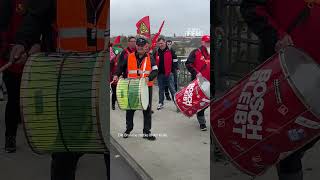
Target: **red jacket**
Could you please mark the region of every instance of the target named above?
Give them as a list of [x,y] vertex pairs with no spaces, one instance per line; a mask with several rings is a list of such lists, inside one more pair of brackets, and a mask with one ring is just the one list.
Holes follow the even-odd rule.
[[[8,61],[10,50],[15,40],[15,35],[21,23],[23,15],[26,11],[25,6],[25,0],[11,0],[11,2],[10,7],[3,7],[6,8],[10,8],[12,9],[10,15],[6,16],[10,19],[8,21],[9,23],[5,31],[0,32],[0,40],[2,41],[0,45],[0,51],[2,52],[0,55],[0,66],[2,66],[8,62]],[[14,64],[8,68],[8,72],[9,71],[16,73],[21,74],[23,69],[24,64]]]
[[202,46],[201,47],[192,51],[189,56],[186,62],[186,66],[192,76],[192,79],[195,79],[196,75],[196,74],[200,72],[204,78],[205,77],[209,82],[210,80],[210,55],[207,50],[206,47]]
[[[164,53],[164,68],[165,76],[170,76],[170,74],[172,71],[173,57],[171,51],[167,48]],[[159,69],[160,64],[160,60],[159,53],[157,50],[155,55],[156,63]]]
[[[241,7],[241,13],[251,29],[257,34],[266,47],[268,43],[274,46],[277,40],[281,39],[287,32],[290,25],[294,22],[296,18],[306,6],[305,0],[243,0]],[[320,64],[320,52],[317,47],[319,46],[320,38],[320,5],[314,5],[309,16],[290,33],[296,47],[304,50],[310,55]]]

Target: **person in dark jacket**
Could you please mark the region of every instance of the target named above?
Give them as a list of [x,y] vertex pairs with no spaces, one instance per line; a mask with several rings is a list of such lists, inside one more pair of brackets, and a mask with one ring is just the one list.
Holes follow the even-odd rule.
[[[10,61],[15,62],[23,63],[27,58],[21,59],[29,50],[33,48],[36,43],[41,43],[42,49],[48,52],[53,52],[56,50],[55,41],[56,43],[56,38],[52,24],[54,24],[56,15],[56,0],[29,0],[28,5],[28,10],[22,22],[22,24],[16,35],[15,45],[12,49],[10,55]],[[79,158],[83,155],[82,153],[64,152],[59,153],[52,153],[51,170],[51,180],[75,180],[76,169]],[[107,173],[107,178],[110,179],[110,152],[106,152],[104,156]]]
[[[241,6],[241,12],[250,29],[258,36],[261,42],[259,60],[261,63],[283,48],[293,45],[306,51],[318,62],[320,62],[320,52],[317,47],[320,41],[320,34],[319,36],[320,28],[320,6],[315,4],[313,8],[307,9],[307,4],[303,0],[299,1],[283,0],[279,1],[267,0],[243,0]],[[319,139],[319,137],[307,145],[280,162],[277,166],[279,180],[303,180],[303,172],[301,159],[305,151],[312,147]],[[310,14],[301,16],[303,18],[297,18],[305,12],[309,11]]]

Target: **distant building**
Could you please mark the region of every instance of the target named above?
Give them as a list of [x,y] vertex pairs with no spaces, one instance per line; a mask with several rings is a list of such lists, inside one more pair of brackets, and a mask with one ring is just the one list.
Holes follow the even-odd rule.
[[186,32],[185,30],[185,37],[199,37],[203,35],[205,33],[199,28],[188,28]]

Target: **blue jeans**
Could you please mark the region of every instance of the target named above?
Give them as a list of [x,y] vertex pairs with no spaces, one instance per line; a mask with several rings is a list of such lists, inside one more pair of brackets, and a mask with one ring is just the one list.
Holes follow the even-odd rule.
[[172,73],[171,72],[170,76],[166,76],[163,74],[158,74],[157,81],[158,79],[159,93],[159,104],[163,104],[164,100],[165,86],[168,86],[169,88],[170,93],[174,96],[176,92],[174,86],[174,78]]

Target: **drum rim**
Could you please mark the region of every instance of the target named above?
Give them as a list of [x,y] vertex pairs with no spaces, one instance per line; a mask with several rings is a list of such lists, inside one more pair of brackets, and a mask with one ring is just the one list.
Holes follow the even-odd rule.
[[[44,151],[39,150],[34,144],[31,140],[30,137],[31,134],[27,131],[26,120],[28,119],[23,115],[25,114],[24,110],[26,105],[23,96],[24,95],[26,91],[25,92],[24,88],[28,87],[30,78],[30,74],[29,73],[32,65],[32,61],[31,58],[30,58],[28,58],[23,68],[22,78],[21,77],[20,94],[20,114],[23,127],[24,133],[26,137],[27,143],[33,152],[37,154],[45,154]],[[38,58],[39,57],[45,53],[40,53],[36,55],[31,56],[33,57],[32,58]],[[25,80],[22,79],[24,79],[25,77]]]
[[[204,90],[201,86],[201,82],[200,79],[204,80],[202,81],[204,82],[208,82],[209,84],[209,89],[211,84],[210,82],[211,81],[209,81],[205,78],[203,76],[197,75],[197,79],[199,86],[199,87],[203,93],[207,98],[208,99],[210,100],[210,92],[209,95],[208,97]],[[210,89],[208,90],[210,91]]]
[[[140,99],[140,103],[143,110],[147,110],[148,107],[150,102],[149,101],[149,96],[148,87],[146,82],[146,78],[140,78],[139,83],[139,87],[141,92],[139,93]],[[147,107],[144,107],[142,101],[143,103],[142,98],[143,100],[142,96],[143,92],[142,91],[143,88],[141,87],[145,86],[145,88],[146,92],[145,92],[147,97],[146,100],[148,102],[146,106]],[[145,85],[142,85],[143,84]]]
[[[104,111],[99,109],[103,108],[101,107],[100,106],[100,98],[98,98],[102,89],[100,89],[101,83],[104,83],[104,81],[101,81],[103,73],[104,66],[106,66],[106,54],[103,54],[103,52],[101,52],[97,54],[97,59],[93,73],[93,77],[92,86],[95,86],[95,88],[92,88],[97,90],[92,90],[94,94],[95,91],[95,96],[92,97],[92,99],[95,103],[95,107],[97,126],[97,132],[96,132],[102,140],[101,144],[106,152],[108,149],[107,143],[108,138],[105,139],[105,138],[102,132],[102,123],[100,115],[100,111]],[[109,129],[109,133],[107,129],[107,134],[111,134]],[[100,82],[96,81],[96,79],[100,79]],[[108,121],[108,118],[107,116],[105,120]],[[102,56],[98,56],[101,54],[102,54]],[[109,125],[110,123],[110,118],[109,120]],[[108,124],[108,122],[105,123]],[[100,67],[102,68],[97,68]]]
[[309,105],[306,99],[303,95],[295,85],[295,83],[292,78],[290,74],[289,75],[289,70],[285,59],[285,53],[287,49],[293,49],[305,56],[306,56],[312,60],[314,62],[315,62],[313,58],[300,49],[296,48],[292,46],[290,46],[284,49],[279,52],[280,65],[288,83],[292,90],[299,100],[305,107],[308,110],[316,117],[320,117],[320,114],[317,114],[317,112],[315,112],[314,108]]

